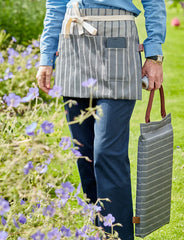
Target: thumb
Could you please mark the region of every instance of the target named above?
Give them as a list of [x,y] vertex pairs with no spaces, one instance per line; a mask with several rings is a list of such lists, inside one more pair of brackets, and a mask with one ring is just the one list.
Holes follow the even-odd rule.
[[145,67],[143,65],[142,70],[142,78],[147,75],[147,72]]

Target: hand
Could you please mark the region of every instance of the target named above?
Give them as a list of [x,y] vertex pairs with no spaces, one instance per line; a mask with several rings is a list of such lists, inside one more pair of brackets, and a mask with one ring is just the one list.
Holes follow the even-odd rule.
[[39,88],[48,94],[48,93],[51,88],[50,89],[51,84],[50,81],[51,83],[51,78],[53,70],[53,67],[51,66],[40,66],[36,76],[37,82],[38,82]]
[[162,84],[163,80],[163,71],[162,64],[156,63],[148,59],[147,59],[144,64],[144,65],[142,69],[142,77],[147,76],[149,80],[149,85],[147,90],[150,91],[153,89],[155,89],[155,90],[160,88]]

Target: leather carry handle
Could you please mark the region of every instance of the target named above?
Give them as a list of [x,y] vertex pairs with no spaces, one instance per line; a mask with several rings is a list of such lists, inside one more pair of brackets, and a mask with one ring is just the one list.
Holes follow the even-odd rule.
[[[155,90],[153,90],[155,89],[151,90],[148,104],[146,112],[145,121],[146,123],[150,122],[150,114],[152,106],[154,96]],[[161,115],[163,119],[166,115],[165,104],[164,92],[162,84],[159,90],[160,94],[161,108]]]

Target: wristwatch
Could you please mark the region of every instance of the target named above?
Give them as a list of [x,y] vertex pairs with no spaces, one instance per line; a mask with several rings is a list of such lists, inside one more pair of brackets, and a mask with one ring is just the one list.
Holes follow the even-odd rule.
[[154,56],[150,56],[145,59],[149,59],[155,61],[157,63],[162,63],[164,58],[164,56],[160,55],[156,55]]

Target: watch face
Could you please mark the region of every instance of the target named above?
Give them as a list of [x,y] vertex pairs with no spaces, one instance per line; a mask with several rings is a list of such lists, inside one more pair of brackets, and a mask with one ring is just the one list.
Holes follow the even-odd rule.
[[163,60],[163,56],[159,55],[158,56],[157,61],[158,61],[162,62]]

